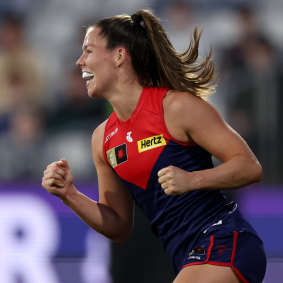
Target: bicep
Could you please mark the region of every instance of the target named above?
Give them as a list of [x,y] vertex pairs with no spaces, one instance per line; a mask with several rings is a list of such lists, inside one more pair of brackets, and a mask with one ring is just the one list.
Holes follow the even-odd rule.
[[223,162],[228,160],[235,156],[242,155],[249,157],[254,158],[254,156],[247,144],[238,133],[229,126],[220,115],[213,106],[208,103],[204,101],[198,101],[193,110],[191,115],[188,115],[188,123],[183,125],[185,130],[196,143],[205,149],[218,159]]
[[98,178],[99,196],[99,202],[103,204],[112,208],[117,214],[125,216],[132,214],[133,206],[133,200],[130,194],[124,186],[119,178],[109,165],[105,163],[99,164],[99,162],[94,162],[97,169]]
[[102,133],[98,131],[94,133],[92,140],[92,144],[93,158],[94,162],[97,172],[98,179],[99,199],[99,203],[107,206],[116,212],[123,220],[128,221],[132,221],[133,213],[133,200],[129,192],[128,192],[115,172],[105,160],[103,154],[103,137]]
[[254,158],[254,156],[244,140],[227,124],[218,112],[212,105],[205,101],[192,95],[184,93],[179,94],[175,93],[169,97],[165,103],[165,119],[169,130],[172,129],[172,133],[176,133],[175,138],[181,137],[183,141],[193,141],[197,144],[205,149],[222,162],[226,161],[237,155],[245,155]]

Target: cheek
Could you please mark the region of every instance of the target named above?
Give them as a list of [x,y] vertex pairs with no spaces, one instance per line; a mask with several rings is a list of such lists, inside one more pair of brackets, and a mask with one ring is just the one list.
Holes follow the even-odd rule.
[[101,62],[97,65],[97,69],[95,70],[97,74],[98,75],[102,75],[105,79],[111,77],[115,72],[115,70],[111,64],[108,63],[110,62],[104,61],[102,62]]
[[89,67],[91,68],[89,69],[95,69],[95,68],[97,65],[97,58],[90,56],[89,56],[86,61],[86,65]]
[[103,53],[97,53],[94,55],[93,53],[93,56],[89,56],[88,60],[88,64],[87,64],[91,71],[94,72],[95,77],[98,78],[100,79],[98,80],[104,79],[102,80],[106,79],[114,74],[115,70],[115,67],[110,55],[108,53],[106,54],[102,52]]

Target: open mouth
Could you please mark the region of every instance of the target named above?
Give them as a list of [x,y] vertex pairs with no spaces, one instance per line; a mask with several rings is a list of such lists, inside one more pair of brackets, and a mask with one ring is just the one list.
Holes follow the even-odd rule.
[[88,72],[83,72],[82,74],[82,78],[86,81],[87,85],[89,84],[94,77],[94,75],[92,73]]

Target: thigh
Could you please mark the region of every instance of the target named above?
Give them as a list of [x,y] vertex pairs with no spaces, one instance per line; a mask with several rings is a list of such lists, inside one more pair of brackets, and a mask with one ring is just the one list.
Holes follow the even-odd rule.
[[230,267],[222,266],[207,264],[202,264],[200,265],[196,265],[188,266],[181,271],[176,278],[173,283],[239,283],[241,282]]

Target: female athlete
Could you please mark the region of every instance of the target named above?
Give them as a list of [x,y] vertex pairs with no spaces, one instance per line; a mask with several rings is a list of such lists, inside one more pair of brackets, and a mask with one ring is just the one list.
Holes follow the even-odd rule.
[[[232,129],[228,126],[212,105],[204,99],[215,90],[214,69],[211,52],[203,60],[198,61],[198,52],[200,33],[195,29],[189,48],[185,53],[180,54],[174,49],[158,19],[150,10],[138,10],[134,15],[119,15],[101,20],[87,29],[82,48],[83,52],[77,63],[81,70],[90,97],[104,98],[113,106],[114,111],[107,120],[95,129],[92,139],[93,157],[98,176],[99,202],[94,201],[79,192],[74,186],[72,172],[66,160],[62,159],[49,165],[43,174],[42,185],[48,192],[57,196],[89,225],[95,230],[116,242],[126,241],[133,229],[133,202],[139,205],[149,220],[153,232],[160,240],[176,272],[174,283],[236,283],[243,282],[258,283],[263,281],[266,267],[266,258],[262,243],[255,230],[242,216],[235,202],[227,202],[221,191],[239,188],[261,179],[262,167],[243,139]],[[213,167],[211,155],[221,161],[221,165]]]

